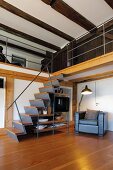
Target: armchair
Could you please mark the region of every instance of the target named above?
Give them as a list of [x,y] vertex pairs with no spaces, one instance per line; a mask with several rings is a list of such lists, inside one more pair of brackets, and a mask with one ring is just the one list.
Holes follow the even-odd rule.
[[107,114],[106,112],[98,111],[97,112],[97,117],[93,119],[87,119],[86,114],[86,112],[76,112],[74,117],[75,121],[75,132],[77,133],[82,132],[89,133],[98,134],[99,136],[103,136],[105,133],[107,129]]

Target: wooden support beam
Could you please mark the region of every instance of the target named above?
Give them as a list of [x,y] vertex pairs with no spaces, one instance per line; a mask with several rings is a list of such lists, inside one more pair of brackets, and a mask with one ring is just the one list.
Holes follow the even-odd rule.
[[32,23],[38,26],[44,28],[42,29],[46,29],[46,30],[51,32],[52,33],[57,35],[58,36],[63,37],[61,38],[65,39],[69,41],[72,41],[74,38],[57,29],[49,25],[34,17],[23,11],[8,3],[3,0],[0,0],[0,7],[5,8],[3,9],[7,10],[12,13]]
[[[29,74],[21,72],[8,70],[4,69],[0,69],[0,76],[8,78],[19,79],[23,80],[27,80],[31,81],[37,76],[35,75]],[[38,76],[38,78],[34,81],[36,82],[40,82],[44,83],[45,82],[49,79],[48,78],[40,76]],[[0,64],[3,64],[9,66],[9,65],[9,64],[8,64],[0,62]],[[16,67],[18,66],[12,65],[10,64],[10,65],[11,66]],[[23,68],[26,69],[28,68]]]
[[73,90],[72,103],[72,107],[73,119],[74,121],[74,114],[77,110],[77,83],[75,81],[73,84]]
[[[42,53],[34,51],[30,49],[24,47],[18,46],[20,45],[13,44],[9,42],[8,43],[7,45],[10,47],[23,51],[33,55],[37,55],[37,56],[42,58],[46,58],[46,55]],[[0,40],[0,44],[6,45],[6,42],[2,40]]]
[[15,29],[0,23],[0,29],[7,32],[20,37],[26,39],[30,41],[38,44],[46,47],[52,49],[56,51],[59,51],[61,48],[57,46],[45,41],[32,36],[20,31],[19,31]]
[[13,105],[8,111],[7,109],[14,100],[14,79],[10,77],[7,77],[6,80],[6,93],[5,97],[6,101],[5,108],[5,127],[12,127],[13,113]]
[[76,23],[85,29],[89,31],[94,28],[96,28],[96,26],[80,14],[67,4],[62,0],[41,0],[48,5],[49,5],[58,12],[60,13],[72,21]]
[[105,0],[108,5],[113,9],[113,0]]

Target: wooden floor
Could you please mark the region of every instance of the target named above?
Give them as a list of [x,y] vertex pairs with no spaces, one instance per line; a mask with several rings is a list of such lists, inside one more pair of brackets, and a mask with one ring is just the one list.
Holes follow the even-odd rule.
[[5,135],[0,135],[0,170],[24,170],[22,169],[29,170],[52,170],[50,169],[57,170],[109,170],[113,170],[113,132],[109,132],[103,137],[99,137],[95,135],[82,134],[76,135],[73,132],[68,135],[64,133],[58,133],[54,135],[51,134],[47,135],[40,136],[39,139],[33,138],[21,141],[20,143],[15,142],[14,140]]

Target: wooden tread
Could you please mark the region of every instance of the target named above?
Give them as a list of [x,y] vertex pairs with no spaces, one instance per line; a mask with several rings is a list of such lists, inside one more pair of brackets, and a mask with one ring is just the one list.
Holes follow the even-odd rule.
[[31,101],[43,101],[41,100],[50,101],[47,99],[35,99],[33,100],[28,100]]
[[34,106],[24,106],[25,109],[25,107],[28,108],[44,108],[46,107]]
[[54,80],[55,79],[63,81],[65,76],[62,72],[61,74],[54,76],[54,75],[50,77],[50,80]]
[[49,86],[40,87],[39,89],[48,88],[53,88],[55,86],[53,85]]
[[5,129],[7,130],[5,131],[9,131],[11,133],[18,135],[24,134],[24,132],[22,132],[22,131],[15,128],[9,127]]
[[37,117],[50,117],[54,115],[52,114],[35,114],[25,113],[21,113],[22,116],[26,116]]
[[58,81],[58,79],[51,79],[50,81],[50,79],[46,81],[43,83],[53,82],[54,81]]
[[22,122],[18,120],[17,120],[13,121],[13,122],[23,125],[28,126],[29,125],[33,125],[33,123],[31,122],[26,122],[22,121]]
[[38,92],[40,93],[35,93],[36,95],[39,94],[49,94],[49,92]]

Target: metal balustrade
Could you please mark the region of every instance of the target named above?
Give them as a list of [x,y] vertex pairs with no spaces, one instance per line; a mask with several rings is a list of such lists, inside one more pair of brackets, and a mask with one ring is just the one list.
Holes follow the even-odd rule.
[[[108,22],[113,20],[113,18],[111,18],[111,19],[102,24],[97,27],[99,29],[101,28],[100,34],[98,31],[93,33],[92,30],[91,30],[82,36],[78,37],[76,40],[77,41],[78,41],[85,36],[87,36],[89,33],[90,32],[94,37],[82,43],[81,43],[75,47],[70,49],[69,47],[70,44],[67,45],[67,66],[71,66],[77,64],[83,61],[85,61],[89,59],[91,59],[91,57],[88,57],[89,54],[90,56],[92,52],[93,56],[92,58],[96,57],[100,55],[106,54],[107,53],[113,51],[113,25],[109,28],[111,29],[105,29]],[[97,45],[93,46],[95,45],[92,43],[95,43],[97,41]],[[78,63],[76,63],[76,60],[80,60]],[[73,43],[75,40],[74,40],[70,43]],[[86,48],[86,50],[83,49]],[[93,44],[93,45],[89,45],[92,44]],[[87,49],[86,47],[87,45]],[[95,31],[95,28],[94,29]],[[81,60],[80,59],[81,57]],[[85,59],[86,57],[86,60]]]
[[[5,62],[9,61],[9,63],[13,64],[12,60],[14,59],[12,58],[17,58],[17,59],[22,61],[22,59],[26,61],[26,64],[24,65],[21,66],[27,68],[35,69],[39,71],[40,71],[42,65],[41,63],[41,59],[45,58],[42,56],[45,55],[46,57],[46,50],[40,49],[42,48],[35,47],[32,45],[19,41],[9,37],[5,36],[1,34],[0,35],[0,46],[4,47],[3,48],[3,53],[2,53],[5,57],[6,58]],[[37,56],[37,53],[41,53],[43,55],[41,56]],[[29,51],[31,51],[31,52],[29,55]],[[33,61],[30,60],[34,59],[33,60]],[[40,62],[37,61],[40,60]],[[28,53],[27,51],[28,49]]]

